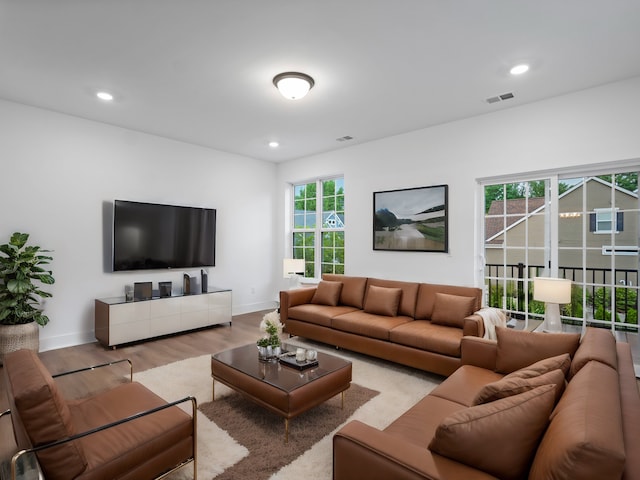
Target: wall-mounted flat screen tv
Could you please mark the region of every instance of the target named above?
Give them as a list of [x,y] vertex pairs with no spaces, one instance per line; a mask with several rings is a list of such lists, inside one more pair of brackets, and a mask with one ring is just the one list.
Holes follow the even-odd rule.
[[205,267],[215,265],[216,209],[146,203],[120,200],[115,200],[113,216],[113,242],[112,247],[113,271],[119,271]]

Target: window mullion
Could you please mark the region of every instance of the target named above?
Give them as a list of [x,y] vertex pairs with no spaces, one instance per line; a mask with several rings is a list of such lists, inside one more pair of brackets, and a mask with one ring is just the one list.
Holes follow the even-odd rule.
[[558,245],[559,247],[559,226],[558,221],[559,217],[558,213],[559,209],[558,200],[558,194],[559,190],[558,183],[558,175],[552,175],[549,180],[550,184],[549,189],[545,189],[548,196],[545,201],[549,200],[547,204],[549,206],[548,217],[549,225],[548,236],[550,255],[550,259],[549,257],[551,267],[549,271],[551,277],[557,278],[559,274],[558,264],[559,258]]
[[317,278],[322,278],[322,260],[323,238],[324,225],[323,224],[324,207],[323,196],[323,184],[322,180],[317,180],[316,185],[316,222],[315,251],[315,257],[314,261],[316,266]]

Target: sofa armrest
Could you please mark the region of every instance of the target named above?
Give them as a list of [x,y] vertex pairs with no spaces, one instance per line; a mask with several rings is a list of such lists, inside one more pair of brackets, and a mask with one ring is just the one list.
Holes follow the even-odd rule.
[[280,291],[280,318],[282,323],[286,325],[286,321],[288,318],[288,308],[299,305],[310,303],[317,288],[318,287],[306,287],[297,289]]
[[394,480],[423,478],[436,479],[440,478],[434,464],[432,457],[427,449],[408,442],[401,437],[393,436],[361,422],[355,420],[350,422],[333,436],[333,480],[349,480],[355,478],[365,478],[369,480],[385,480],[393,478]]
[[495,477],[481,471],[438,455],[434,455],[427,448],[407,441],[399,436],[390,434],[356,420],[348,423],[333,436],[333,480],[351,480],[355,478],[365,478],[369,480],[413,480],[418,479],[441,480],[450,479],[481,480],[494,479]]
[[472,365],[494,371],[496,367],[497,351],[497,341],[471,336],[464,336],[461,341],[461,361],[462,365]]
[[484,323],[483,319],[480,315],[474,314],[464,318],[463,335],[467,336],[484,337]]
[[638,386],[635,374],[633,360],[629,343],[623,342],[616,342],[616,350],[618,358],[618,373],[619,379],[623,434],[626,457],[624,474],[623,478],[627,479],[640,478],[640,456],[636,453],[640,451],[640,429],[637,428],[640,423],[640,395],[638,391]]

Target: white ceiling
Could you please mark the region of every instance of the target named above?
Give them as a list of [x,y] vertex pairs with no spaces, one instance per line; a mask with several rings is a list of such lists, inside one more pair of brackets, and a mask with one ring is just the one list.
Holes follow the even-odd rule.
[[[260,159],[280,162],[481,114],[640,75],[640,0],[83,0],[0,0],[0,98],[10,100]],[[290,101],[281,97],[271,82],[276,74],[289,70],[305,72],[315,78],[315,88],[302,100]],[[511,65],[528,62],[532,70],[515,78],[508,73]],[[116,99],[110,104],[95,99],[96,90],[112,91]],[[513,91],[515,98],[489,105],[486,98]],[[281,142],[276,150],[267,145],[272,139]],[[346,134],[355,140],[338,142]]]

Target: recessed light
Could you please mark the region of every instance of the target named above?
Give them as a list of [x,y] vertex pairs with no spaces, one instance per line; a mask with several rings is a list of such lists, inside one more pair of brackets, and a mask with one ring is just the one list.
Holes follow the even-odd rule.
[[520,75],[526,73],[529,69],[529,65],[524,64],[520,64],[511,68],[510,73],[513,75]]
[[96,95],[99,99],[106,101],[112,101],[114,97],[113,96],[113,95],[109,93],[104,91],[99,91],[101,92],[97,92]]
[[279,146],[279,142],[275,141],[272,141],[268,143],[269,147],[273,148],[277,148]]

